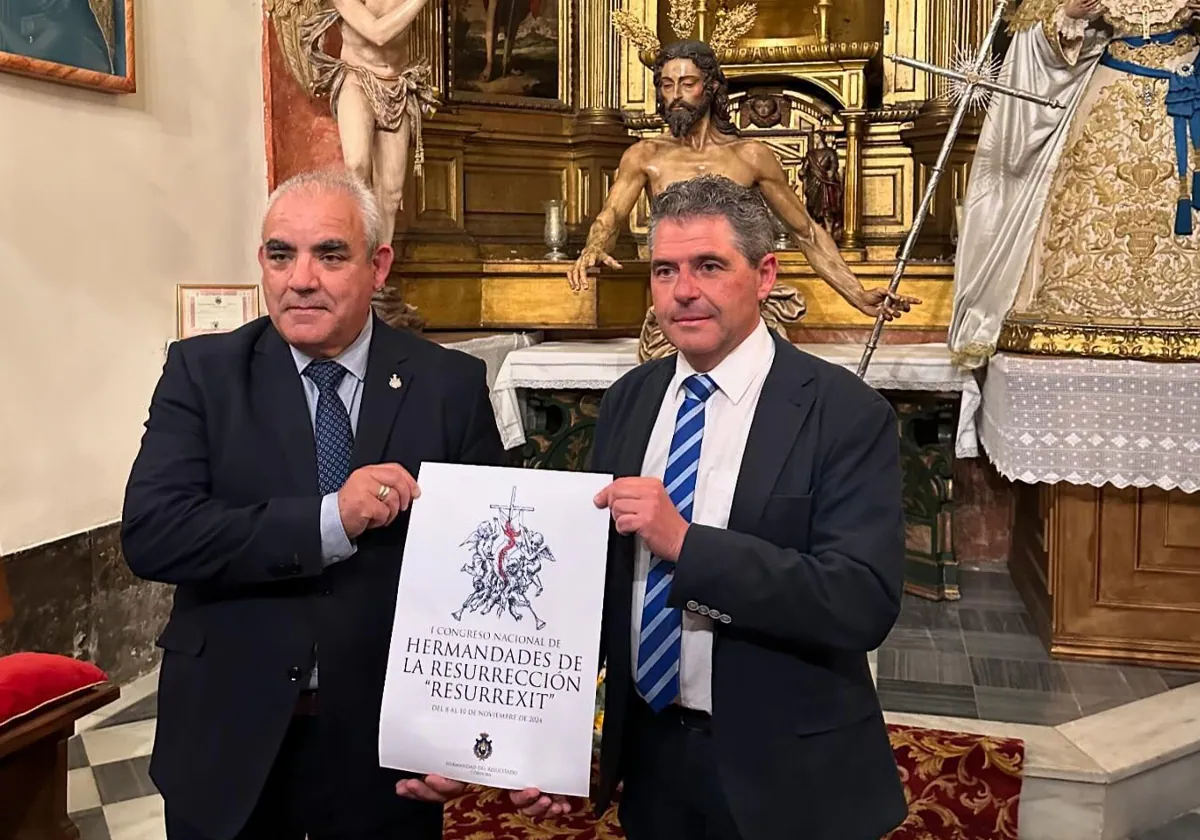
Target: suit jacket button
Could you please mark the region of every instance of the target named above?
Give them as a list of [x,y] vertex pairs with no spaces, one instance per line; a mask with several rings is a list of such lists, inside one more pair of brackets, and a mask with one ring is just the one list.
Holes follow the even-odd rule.
[[699,611],[699,604],[693,600],[689,600],[686,604],[687,609],[693,611]]
[[289,680],[295,682],[299,681],[302,675],[302,671],[300,667],[296,666],[293,666],[288,669],[287,673]]
[[731,619],[729,615],[721,615],[719,620],[725,624],[731,624]]
[[717,613],[712,613],[707,606],[701,605],[697,611],[703,616],[708,616],[711,614],[714,619],[720,615]]

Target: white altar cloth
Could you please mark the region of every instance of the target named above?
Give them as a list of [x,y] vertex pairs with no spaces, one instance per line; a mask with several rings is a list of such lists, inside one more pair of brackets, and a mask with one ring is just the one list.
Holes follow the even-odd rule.
[[529,332],[527,333],[498,333],[442,342],[443,346],[461,351],[484,360],[487,369],[486,378],[488,387],[492,388],[502,366],[509,353],[519,349],[526,348],[539,343],[542,339],[542,332]]
[[[523,390],[604,390],[637,364],[637,338],[550,342],[513,351],[507,355],[493,386],[492,399],[503,443],[508,450],[520,445],[526,441],[522,395]],[[953,367],[946,344],[911,344],[907,345],[879,345],[873,356],[865,379],[874,388],[907,391],[962,392],[955,447],[957,457],[970,458],[979,454],[974,420],[980,401],[980,389],[973,374]],[[800,350],[855,371],[863,351],[862,344],[796,344]]]
[[1132,360],[1036,357],[998,354],[989,361],[984,389],[979,433],[987,454],[1004,477],[1029,483],[1070,483],[1095,486],[1180,488],[1186,492],[1200,491],[1200,363],[1163,363]]

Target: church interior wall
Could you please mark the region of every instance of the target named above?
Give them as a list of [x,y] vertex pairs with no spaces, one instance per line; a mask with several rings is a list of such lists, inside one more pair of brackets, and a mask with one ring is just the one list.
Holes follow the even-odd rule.
[[137,670],[150,651],[168,600],[129,577],[120,555],[116,530],[125,482],[168,343],[176,334],[176,284],[257,283],[256,232],[266,196],[266,158],[264,154],[261,8],[259,0],[216,2],[137,3],[137,92],[128,95],[101,93],[8,74],[0,75],[0,288],[0,394],[0,548],[18,618],[0,629],[0,652],[34,647],[94,656],[100,666]]

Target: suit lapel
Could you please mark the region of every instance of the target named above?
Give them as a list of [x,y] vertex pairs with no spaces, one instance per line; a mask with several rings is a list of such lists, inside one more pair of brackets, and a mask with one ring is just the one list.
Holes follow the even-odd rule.
[[670,359],[659,362],[654,370],[649,373],[638,394],[621,438],[621,445],[616,462],[616,477],[640,476],[647,446],[668,386],[676,369],[673,355]]
[[351,462],[352,471],[381,460],[397,415],[413,385],[415,374],[409,359],[404,336],[376,319],[373,329]]
[[790,451],[813,406],[815,394],[810,384],[812,376],[803,353],[776,335],[776,354],[765,381],[749,434],[736,486],[729,519],[729,530],[752,533],[758,521]]
[[256,416],[263,418],[266,429],[282,445],[284,460],[300,493],[316,493],[318,486],[313,428],[307,401],[295,360],[287,344],[272,326],[268,326],[258,342],[253,363],[251,397]]

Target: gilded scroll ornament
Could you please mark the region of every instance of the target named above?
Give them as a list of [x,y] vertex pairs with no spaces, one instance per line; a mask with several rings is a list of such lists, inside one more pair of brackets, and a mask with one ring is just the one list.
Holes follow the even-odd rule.
[[1000,350],[1038,355],[1133,359],[1173,362],[1192,362],[1200,360],[1200,326],[1147,326],[1143,324],[1107,324],[1030,322],[1010,319],[1002,327],[998,344]]

